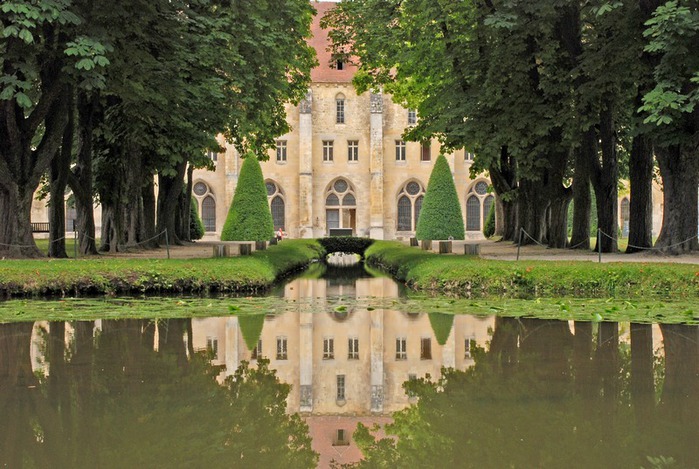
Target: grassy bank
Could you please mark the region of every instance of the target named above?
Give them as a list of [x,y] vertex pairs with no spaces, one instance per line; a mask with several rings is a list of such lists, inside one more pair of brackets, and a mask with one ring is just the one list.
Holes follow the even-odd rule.
[[96,258],[72,260],[0,260],[0,296],[72,295],[99,294],[243,292],[259,291],[269,287],[278,279],[303,268],[323,254],[323,248],[314,240],[288,240],[264,251],[259,251],[250,256],[224,258],[156,260],[138,259]]
[[466,256],[448,256],[435,254],[406,246],[398,242],[376,241],[366,252],[367,264],[387,271],[397,279],[415,289],[461,295],[558,296],[651,296],[696,297],[699,292],[699,267],[695,265],[648,263],[613,263],[530,261],[495,261]]

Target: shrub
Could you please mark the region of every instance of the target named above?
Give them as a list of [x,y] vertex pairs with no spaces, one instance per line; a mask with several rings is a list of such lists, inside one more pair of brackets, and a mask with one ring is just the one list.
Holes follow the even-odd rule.
[[454,318],[453,314],[435,313],[429,313],[429,320],[437,341],[439,345],[445,345],[452,329]]
[[489,238],[493,236],[495,232],[495,202],[491,206],[487,216],[487,218],[484,226],[483,233],[486,238]]
[[190,236],[191,240],[196,240],[200,239],[204,236],[205,230],[203,223],[200,217],[198,211],[196,198],[192,197],[191,201],[190,210]]
[[416,237],[421,240],[445,240],[451,237],[460,240],[464,239],[465,234],[462,213],[452,175],[445,157],[441,154],[436,161],[430,177],[417,225]]
[[266,241],[274,237],[274,230],[273,221],[267,198],[267,194],[259,162],[254,156],[246,157],[241,170],[233,200],[221,234],[221,241]]
[[238,318],[241,331],[248,350],[252,351],[257,345],[263,329],[265,316],[264,314],[247,314],[243,315],[239,315]]

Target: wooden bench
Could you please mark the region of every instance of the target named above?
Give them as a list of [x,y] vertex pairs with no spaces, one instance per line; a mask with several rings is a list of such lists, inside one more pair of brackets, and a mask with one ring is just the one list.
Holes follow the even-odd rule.
[[48,222],[31,222],[31,226],[33,234],[34,233],[49,233],[50,231],[50,223]]

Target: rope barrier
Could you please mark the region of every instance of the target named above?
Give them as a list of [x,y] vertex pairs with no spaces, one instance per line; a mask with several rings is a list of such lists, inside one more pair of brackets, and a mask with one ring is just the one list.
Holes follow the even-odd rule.
[[[672,248],[683,245],[697,238],[697,235],[695,235],[685,240],[671,245],[658,248],[656,247],[644,247],[638,246],[631,244],[627,245],[635,249],[653,251],[663,251],[667,249]],[[618,241],[618,237],[613,237],[609,235],[600,229],[599,231],[601,234],[614,241]]]
[[[124,245],[117,245],[117,247],[122,249],[127,248],[131,248],[136,247],[154,240],[165,234],[167,238],[167,228],[161,232],[157,234],[152,237],[140,242],[134,244]],[[9,248],[13,247],[20,248],[33,248],[37,246],[33,245],[26,245],[12,244],[0,243],[0,246],[8,247]],[[51,244],[68,238],[65,236],[54,240],[49,240],[49,244]],[[83,236],[93,241],[97,241],[97,239],[85,234]],[[168,258],[170,258],[169,253],[169,243],[166,238],[166,242],[168,251]],[[76,242],[75,244],[77,247],[77,237],[75,238]]]

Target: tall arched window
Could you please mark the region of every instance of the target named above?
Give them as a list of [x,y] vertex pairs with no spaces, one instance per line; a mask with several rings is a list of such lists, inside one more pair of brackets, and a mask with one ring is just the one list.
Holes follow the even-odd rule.
[[397,231],[415,231],[421,208],[424,194],[424,187],[418,182],[413,180],[406,183],[399,192],[397,203]]
[[624,197],[621,202],[620,210],[621,212],[621,228],[623,236],[628,236],[629,229],[630,213],[630,202],[628,198]]
[[202,219],[205,229],[205,231],[209,232],[216,231],[216,204],[214,199],[211,195],[207,195],[202,202]]
[[479,231],[481,227],[481,207],[480,200],[474,194],[467,199],[466,213],[467,211],[467,227],[466,227],[468,231]]
[[216,203],[213,192],[209,186],[204,181],[196,181],[192,190],[195,198],[197,201],[200,215],[206,232],[216,232]]
[[279,196],[275,196],[272,200],[270,206],[274,225],[275,232],[281,228],[283,230],[285,226],[285,207],[284,200]]
[[345,96],[340,93],[336,95],[335,103],[336,101],[336,123],[341,124],[345,124]]
[[284,230],[286,226],[285,219],[285,203],[284,194],[280,187],[273,181],[267,180],[265,184],[268,196],[269,203],[274,225],[274,230],[282,229]]
[[481,231],[484,225],[491,207],[494,205],[494,197],[488,193],[489,183],[485,180],[479,180],[471,185],[466,197],[466,231]]
[[397,231],[412,231],[412,205],[411,200],[406,196],[404,195],[399,198],[397,208]]
[[329,185],[326,191],[326,228],[329,234],[331,228],[346,228],[356,230],[356,197],[354,188],[347,180],[340,178]]

